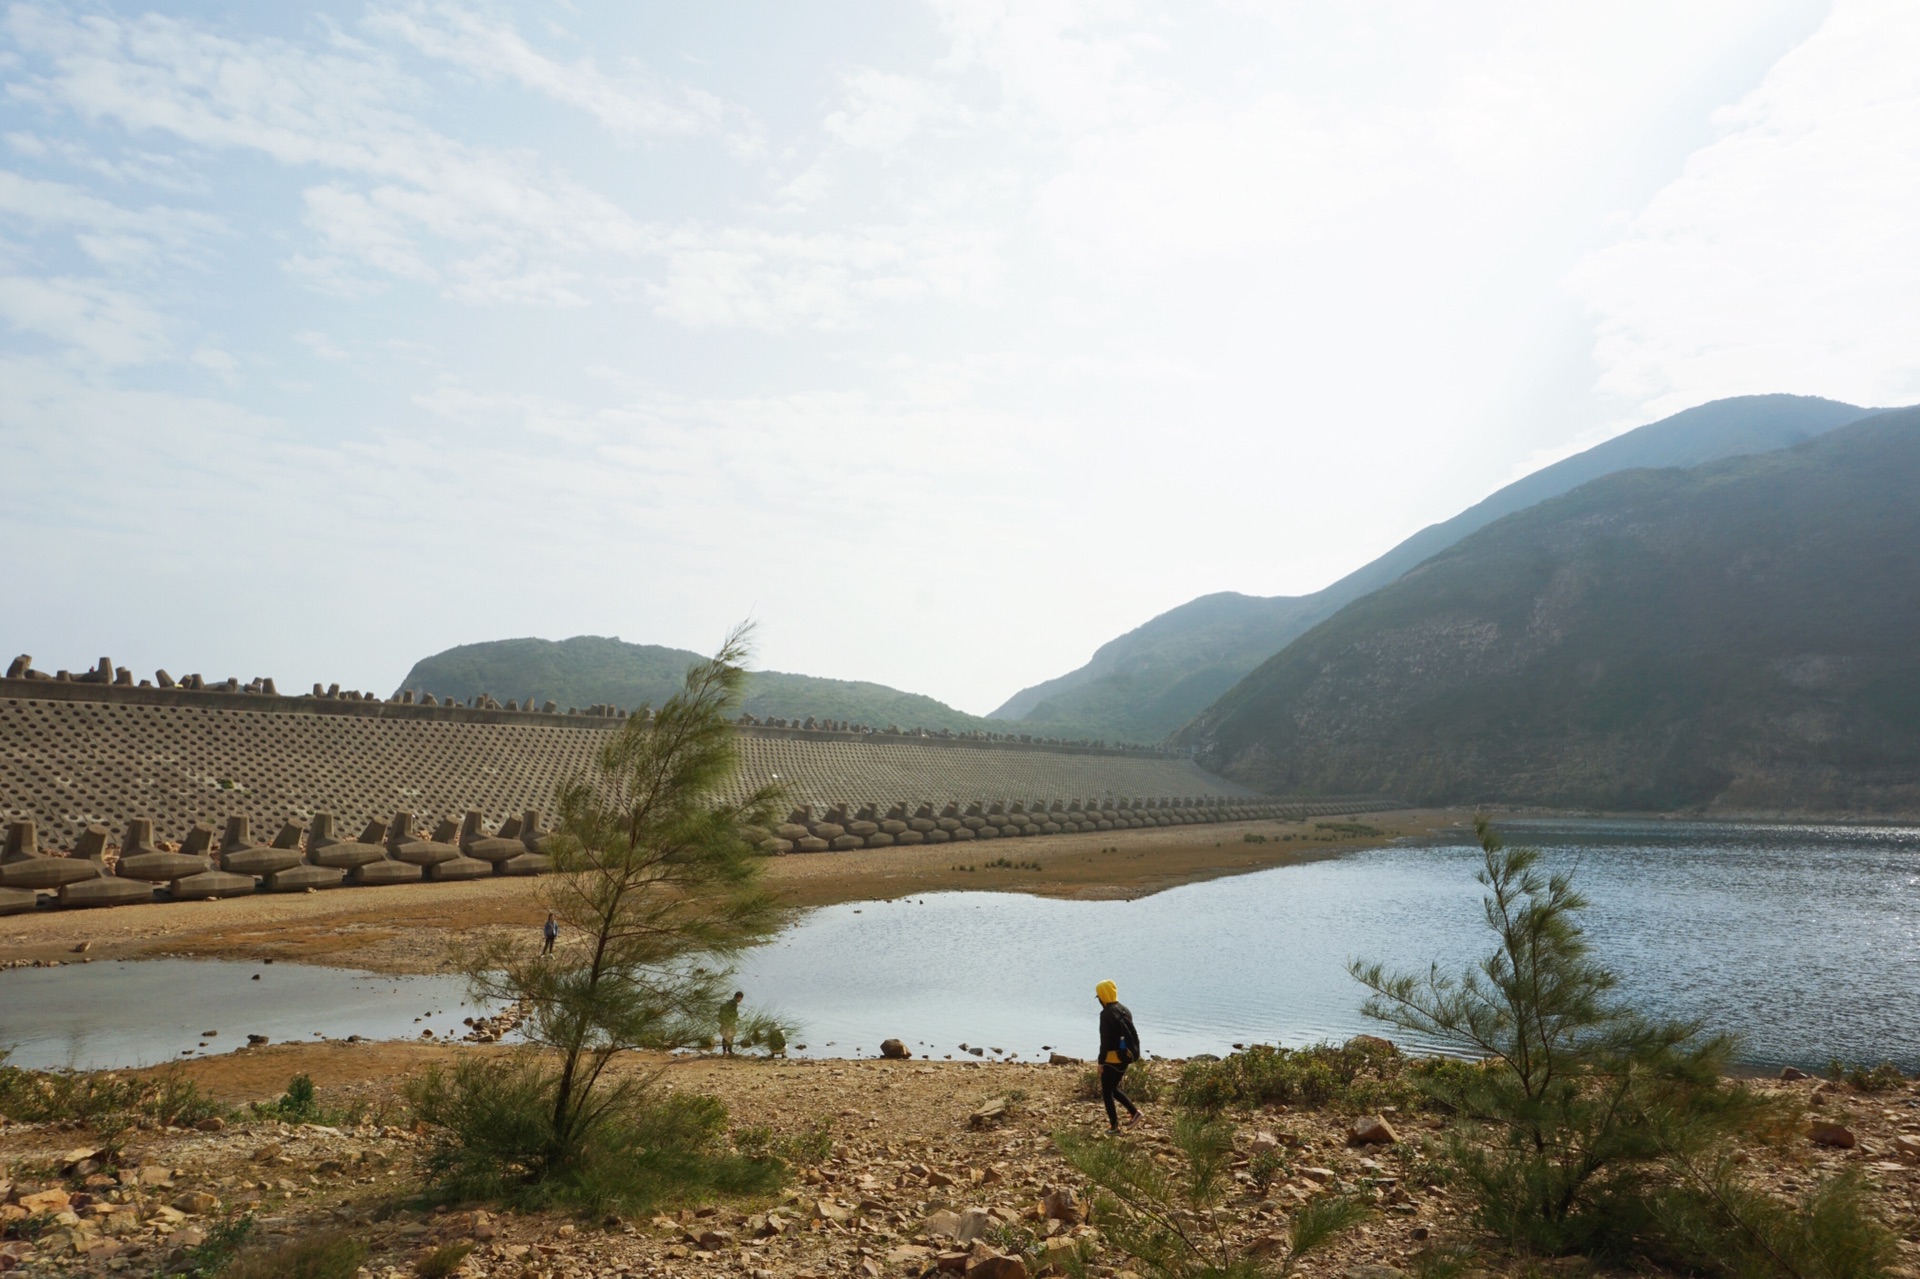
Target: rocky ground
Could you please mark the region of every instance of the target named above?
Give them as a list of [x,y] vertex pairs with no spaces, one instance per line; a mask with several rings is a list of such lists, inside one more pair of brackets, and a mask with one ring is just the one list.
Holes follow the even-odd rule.
[[[1050,1135],[1059,1129],[1102,1130],[1105,1119],[1078,1093],[1083,1068],[986,1062],[790,1061],[704,1058],[649,1062],[664,1086],[719,1095],[738,1126],[765,1124],[789,1138],[826,1128],[832,1151],[769,1201],[711,1205],[640,1221],[424,1208],[416,1197],[424,1146],[394,1102],[398,1077],[453,1049],[382,1047],[376,1069],[348,1084],[322,1085],[322,1104],[358,1107],[359,1123],[325,1126],[236,1119],[213,1131],[133,1130],[116,1152],[85,1131],[17,1124],[0,1127],[0,1223],[16,1235],[30,1218],[45,1232],[0,1243],[0,1269],[25,1275],[156,1274],[232,1212],[253,1212],[266,1239],[340,1226],[370,1244],[369,1277],[412,1275],[415,1262],[443,1243],[471,1242],[464,1275],[584,1279],[588,1276],[885,1276],[947,1271],[977,1279],[1002,1279],[1044,1271],[1073,1243],[1093,1250],[1096,1275],[1125,1277],[1129,1261],[1103,1246],[1098,1223],[1084,1220],[1085,1189],[1056,1152]],[[1390,1279],[1436,1242],[1470,1239],[1457,1198],[1433,1182],[1421,1147],[1439,1121],[1409,1113],[1380,1115],[1395,1141],[1356,1145],[1354,1115],[1276,1109],[1238,1116],[1241,1163],[1227,1216],[1235,1242],[1258,1250],[1282,1246],[1290,1212],[1312,1197],[1343,1192],[1363,1196],[1375,1209],[1351,1235],[1300,1265],[1297,1274]],[[1878,1208],[1900,1233],[1904,1274],[1920,1274],[1920,1084],[1865,1094],[1843,1084],[1805,1080],[1760,1085],[1790,1091],[1806,1104],[1810,1122],[1786,1147],[1755,1152],[1752,1175],[1785,1195],[1805,1190],[1818,1178],[1851,1166],[1869,1178]],[[232,1094],[259,1074],[213,1062],[196,1063],[212,1091]],[[1167,1152],[1167,1108],[1154,1104],[1130,1139]],[[301,1068],[303,1050],[279,1049],[261,1059],[279,1071]],[[342,1047],[322,1046],[338,1076]]]

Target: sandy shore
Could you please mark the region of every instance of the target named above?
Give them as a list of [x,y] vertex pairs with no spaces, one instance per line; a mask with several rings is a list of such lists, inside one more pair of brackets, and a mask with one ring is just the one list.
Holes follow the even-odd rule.
[[[44,911],[0,920],[0,961],[75,961],[83,944],[87,960],[165,956],[270,959],[405,973],[445,971],[452,940],[475,941],[496,930],[535,928],[543,916],[539,880],[491,879],[463,883],[402,885],[78,911]],[[1409,810],[1344,818],[1332,823],[1266,821],[1055,836],[780,857],[769,861],[768,882],[794,909],[953,890],[1004,891],[1077,898],[1135,898],[1187,883],[1332,856],[1463,822],[1464,813]],[[1370,827],[1376,835],[1340,829],[1344,823]],[[992,868],[985,863],[1005,858],[1020,868]]]

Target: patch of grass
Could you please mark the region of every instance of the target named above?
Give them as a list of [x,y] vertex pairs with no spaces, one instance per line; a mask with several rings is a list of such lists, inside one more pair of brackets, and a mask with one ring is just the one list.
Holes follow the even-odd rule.
[[227,1216],[210,1227],[201,1243],[188,1250],[179,1271],[193,1279],[213,1279],[224,1272],[252,1236],[257,1223],[251,1212],[236,1216]]
[[303,1073],[292,1077],[283,1096],[272,1102],[251,1104],[249,1108],[254,1117],[296,1124],[305,1123],[332,1125],[355,1121],[360,1115],[360,1110],[343,1111],[320,1104],[314,1083],[309,1075]]
[[726,1139],[726,1108],[715,1098],[654,1091],[652,1077],[630,1077],[602,1086],[594,1109],[577,1116],[579,1128],[563,1136],[553,1131],[559,1073],[536,1055],[528,1052],[503,1058],[466,1057],[449,1071],[436,1067],[408,1084],[407,1096],[415,1117],[430,1128],[428,1171],[440,1193],[450,1200],[488,1200],[525,1210],[559,1208],[588,1213],[642,1213],[664,1205],[770,1192],[784,1181],[786,1162],[769,1147],[752,1151]]
[[167,1126],[190,1127],[210,1117],[227,1117],[232,1110],[204,1094],[194,1082],[171,1070],[144,1077],[124,1077],[114,1072],[38,1071],[6,1065],[6,1053],[0,1050],[0,1116],[19,1122],[80,1124],[107,1133],[122,1131],[143,1117]]
[[462,1265],[475,1246],[471,1241],[465,1241],[446,1244],[431,1251],[415,1263],[414,1270],[419,1279],[449,1279]]
[[343,1232],[327,1232],[305,1236],[275,1247],[242,1250],[219,1274],[219,1279],[353,1279],[368,1254],[366,1244]]
[[1268,836],[1264,834],[1247,833],[1243,835],[1243,842],[1251,844],[1263,844],[1268,842]]
[[1314,826],[1317,831],[1329,832],[1335,835],[1351,837],[1379,837],[1385,833],[1382,829],[1366,823],[1347,821],[1315,821]]
[[1248,1108],[1267,1105],[1375,1109],[1385,1105],[1413,1105],[1423,1096],[1414,1069],[1389,1043],[1362,1037],[1345,1045],[1319,1044],[1300,1049],[1255,1045],[1214,1062],[1190,1061],[1182,1071],[1174,1091],[1177,1103],[1200,1111],[1217,1112],[1231,1107]]
[[1826,1072],[1829,1078],[1837,1082],[1845,1082],[1857,1091],[1864,1093],[1878,1093],[1902,1087],[1908,1082],[1900,1069],[1891,1063],[1883,1063],[1870,1069],[1844,1063],[1836,1058],[1829,1065]]
[[[1136,1102],[1155,1104],[1166,1100],[1170,1087],[1170,1070],[1148,1062],[1137,1062],[1128,1067],[1120,1089]],[[1080,1100],[1100,1100],[1100,1071],[1097,1066],[1082,1072],[1077,1083],[1076,1095]]]
[[1038,871],[1042,869],[1039,863],[1030,861],[1016,861],[1002,857],[983,863],[989,869],[1031,870]]

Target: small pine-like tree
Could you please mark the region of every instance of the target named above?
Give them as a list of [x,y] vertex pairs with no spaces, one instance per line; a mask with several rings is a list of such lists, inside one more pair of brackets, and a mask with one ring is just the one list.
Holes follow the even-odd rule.
[[[556,1199],[593,1207],[655,1195],[666,1179],[699,1189],[698,1151],[718,1141],[725,1113],[649,1094],[650,1075],[608,1073],[618,1059],[637,1048],[666,1049],[710,1042],[729,993],[730,959],[770,934],[779,922],[775,902],[758,884],[763,862],[746,833],[769,823],[778,791],[766,786],[734,799],[738,752],[728,714],[743,690],[748,628],[731,633],[717,654],[689,670],[684,688],[651,715],[633,713],[599,752],[589,773],[561,786],[553,872],[542,885],[570,943],[545,956],[521,938],[500,938],[463,957],[475,995],[517,1003],[526,1011],[520,1028],[533,1047],[516,1059],[463,1062],[450,1076],[432,1073],[412,1090],[415,1109],[444,1134],[439,1166],[450,1187],[469,1193],[503,1193],[513,1184],[546,1188],[522,1199]],[[773,1024],[747,1013],[738,1020],[741,1043],[765,1039]],[[715,1176],[736,1189],[751,1183],[750,1170],[719,1162]]]
[[1576,917],[1587,904],[1565,872],[1542,873],[1538,850],[1507,848],[1485,818],[1475,823],[1482,846],[1485,921],[1499,943],[1479,965],[1457,978],[1438,972],[1391,975],[1378,964],[1353,964],[1350,972],[1371,991],[1366,1014],[1480,1059],[1480,1068],[1432,1073],[1434,1096],[1456,1117],[1449,1131],[1449,1157],[1473,1192],[1480,1224],[1523,1252],[1634,1254],[1730,1275],[1862,1279],[1884,1272],[1886,1233],[1867,1211],[1855,1185],[1833,1182],[1796,1212],[1740,1187],[1729,1156],[1739,1138],[1763,1139],[1780,1125],[1780,1110],[1724,1074],[1736,1043],[1690,1022],[1649,1020],[1618,997],[1616,977],[1596,960]]

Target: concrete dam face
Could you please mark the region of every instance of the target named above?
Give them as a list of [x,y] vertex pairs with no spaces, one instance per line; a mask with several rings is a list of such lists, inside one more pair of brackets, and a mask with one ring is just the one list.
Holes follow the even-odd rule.
[[[327,694],[284,698],[267,686],[129,687],[124,681],[49,679],[37,674],[0,680],[0,811],[9,831],[0,864],[0,911],[36,908],[41,893],[71,906],[281,890],[541,872],[550,835],[539,826],[559,784],[581,772],[626,715],[605,706],[584,713],[443,705]],[[1355,805],[1262,797],[1176,756],[1159,752],[869,729],[834,721],[765,724],[741,717],[741,792],[777,779],[794,810],[762,839],[768,852],[823,851],[1347,811]]]

